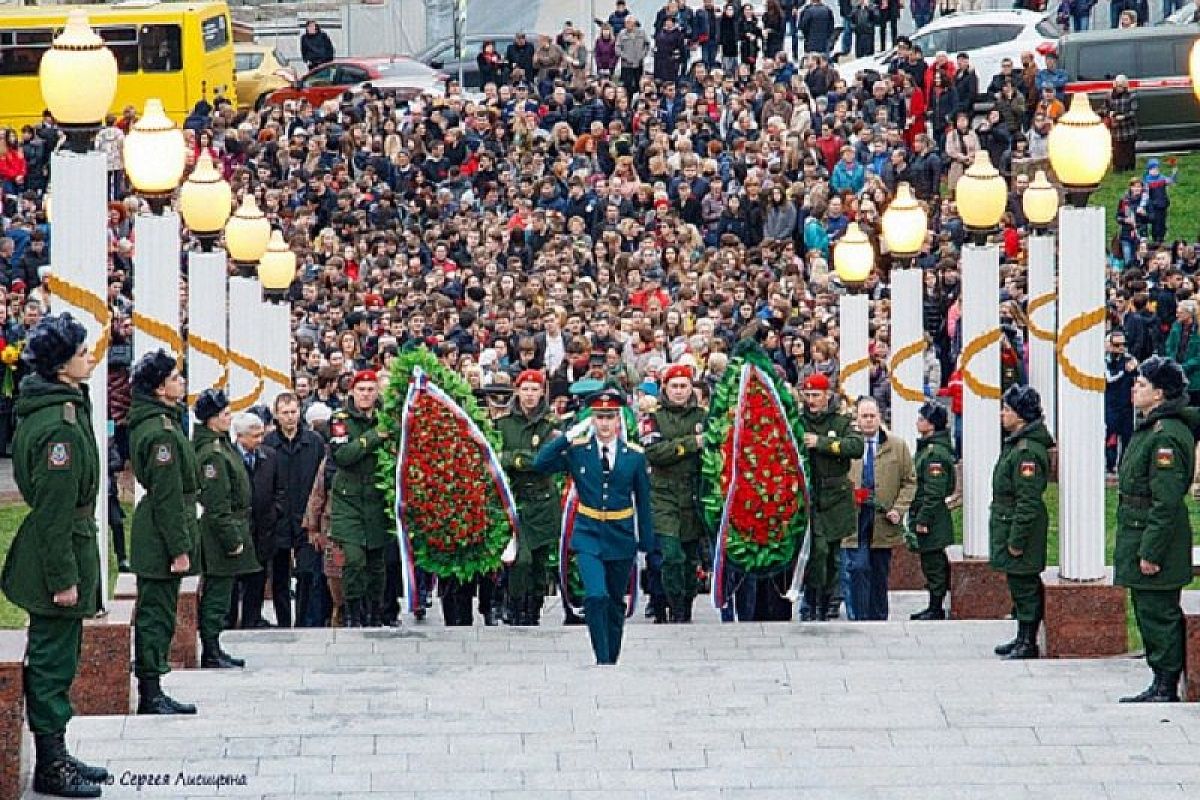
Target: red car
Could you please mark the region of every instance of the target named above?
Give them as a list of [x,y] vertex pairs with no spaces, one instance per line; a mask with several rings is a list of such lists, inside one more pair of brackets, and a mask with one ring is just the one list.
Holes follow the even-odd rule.
[[293,82],[292,86],[274,91],[266,99],[266,103],[273,105],[289,100],[307,100],[315,107],[365,82],[382,82],[391,87],[411,88],[413,97],[423,93],[443,94],[447,76],[415,60],[404,57],[379,57],[338,59],[320,66]]

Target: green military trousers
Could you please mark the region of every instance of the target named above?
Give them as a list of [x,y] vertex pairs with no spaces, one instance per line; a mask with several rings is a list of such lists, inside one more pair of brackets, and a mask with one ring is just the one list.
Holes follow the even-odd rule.
[[1006,573],[1008,587],[1013,603],[1013,614],[1016,621],[1027,623],[1040,622],[1043,618],[1043,605],[1044,599],[1042,582],[1039,574],[1020,574]]
[[1185,632],[1183,615],[1180,605],[1181,589],[1153,590],[1132,588],[1130,593],[1136,621],[1143,640],[1148,665],[1152,668],[1173,675],[1179,675],[1184,668]]
[[932,596],[945,597],[949,592],[950,563],[944,548],[920,553],[920,560],[921,568],[927,584],[927,590]]
[[63,733],[73,713],[69,695],[78,667],[82,638],[83,619],[56,617],[31,614],[28,627],[24,674],[24,693],[30,730],[35,735]]
[[215,642],[224,628],[232,597],[232,592],[235,576],[226,576],[204,575],[199,603],[198,616],[199,635],[202,642]]
[[663,555],[662,578],[664,593],[672,604],[690,605],[697,593],[697,570],[700,564],[700,544],[698,540],[682,542],[677,536],[661,535],[657,538]]
[[813,536],[809,562],[805,571],[804,582],[804,587],[822,593],[832,592],[836,589],[839,576],[840,539],[826,540],[821,536],[809,534]]
[[137,678],[144,679],[155,679],[170,672],[169,653],[176,626],[178,597],[181,581],[179,577],[158,579],[139,576],[137,580],[137,594],[134,624],[134,671]]
[[519,544],[517,557],[509,569],[508,576],[508,594],[512,599],[530,596],[538,598],[543,598],[552,577],[550,563],[556,547],[556,543],[547,543],[532,548],[523,539]]
[[371,606],[382,602],[386,578],[385,547],[370,548],[351,543],[341,542],[341,546],[345,557],[343,572],[343,590],[347,604],[365,599]]

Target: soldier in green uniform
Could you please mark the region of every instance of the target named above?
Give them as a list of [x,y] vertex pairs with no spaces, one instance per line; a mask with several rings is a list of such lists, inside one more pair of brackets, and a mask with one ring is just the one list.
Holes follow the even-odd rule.
[[1044,499],[1049,471],[1049,449],[1055,444],[1044,424],[1040,398],[1036,390],[1029,386],[1013,385],[1002,397],[1001,424],[1005,435],[1000,456],[993,470],[992,481],[993,496],[989,515],[990,563],[992,568],[1006,573],[1008,586],[1013,604],[1013,615],[1019,624],[1015,639],[995,647],[995,653],[1010,659],[1033,659],[1038,657],[1037,633],[1043,616],[1044,594],[1040,575],[1046,564],[1048,513]]
[[199,605],[199,631],[202,645],[201,668],[244,668],[244,660],[232,657],[222,649],[219,640],[229,609],[235,576],[255,573],[261,568],[256,559],[250,525],[252,490],[248,473],[229,436],[232,417],[225,392],[207,388],[197,399],[194,414],[197,425],[193,433],[193,444],[199,469],[200,502],[203,512],[200,525],[203,585]]
[[28,721],[36,747],[33,788],[38,793],[62,797],[99,797],[109,772],[80,762],[67,752],[64,732],[73,712],[69,695],[78,667],[84,618],[96,615],[100,600],[100,567],[94,511],[100,485],[100,463],[91,421],[91,406],[86,383],[96,363],[84,343],[86,330],[68,314],[44,317],[29,334],[22,357],[32,373],[21,381],[16,409],[18,419],[12,457],[16,483],[30,510],[23,520],[5,560],[0,586],[9,600],[29,613],[23,687]]
[[812,545],[810,559],[806,572],[802,620],[827,620],[830,612],[831,594],[839,575],[838,564],[841,540],[857,532],[857,516],[851,482],[848,476],[852,460],[863,456],[865,449],[863,437],[852,428],[850,417],[838,412],[832,405],[833,392],[827,377],[818,372],[806,377],[802,385],[804,408],[801,417],[805,432],[803,442],[809,457],[812,504]]
[[520,536],[517,558],[508,571],[508,585],[511,623],[517,625],[539,625],[545,591],[552,577],[551,564],[561,527],[561,497],[553,477],[533,469],[534,457],[541,446],[550,440],[557,428],[558,420],[545,399],[545,376],[540,370],[524,370],[515,380],[516,404],[510,411],[496,419],[496,426],[502,438],[501,464],[506,470],[518,507],[520,518]]
[[663,558],[662,581],[667,601],[666,620],[675,623],[690,623],[697,589],[697,570],[700,564],[700,541],[701,525],[697,512],[697,483],[706,412],[696,401],[691,366],[678,364],[667,368],[661,375],[664,391],[664,401],[657,410],[647,415],[641,427],[641,439],[650,468],[651,503],[655,528]]
[[181,404],[187,389],[174,357],[161,349],[144,355],[133,368],[131,379],[133,394],[129,420],[133,471],[146,492],[137,506],[133,518],[131,564],[138,581],[134,627],[135,673],[138,680],[138,714],[196,714],[196,706],[177,702],[162,691],[160,678],[170,671],[168,656],[176,625],[178,595],[182,576],[196,573],[198,566],[197,475],[194,451],[181,426]]
[[909,550],[920,555],[921,568],[927,584],[929,603],[927,608],[909,616],[914,620],[945,620],[944,599],[948,593],[950,564],[945,549],[953,543],[953,523],[946,501],[954,492],[956,480],[954,455],[947,427],[949,414],[943,405],[927,401],[919,410],[916,426],[919,436],[914,468],[917,478],[916,492],[909,513],[905,541]]
[[1131,394],[1138,417],[1135,431],[1123,456],[1119,473],[1119,499],[1114,557],[1115,582],[1130,589],[1132,604],[1153,678],[1149,687],[1137,695],[1121,698],[1121,702],[1178,702],[1178,682],[1184,667],[1184,622],[1180,605],[1181,589],[1192,579],[1192,532],[1185,500],[1194,472],[1195,432],[1200,429],[1195,409],[1187,408],[1187,379],[1182,368],[1175,361],[1157,356],[1146,360],[1141,366]]
[[364,370],[356,373],[351,380],[348,406],[334,414],[330,422],[331,456],[338,467],[333,480],[330,538],[340,545],[344,553],[343,583],[346,607],[343,617],[348,627],[378,626],[382,621],[381,609],[385,582],[385,549],[394,532],[388,518],[384,493],[377,485],[377,459],[388,435],[376,427],[376,410],[379,392],[377,375],[374,371]]

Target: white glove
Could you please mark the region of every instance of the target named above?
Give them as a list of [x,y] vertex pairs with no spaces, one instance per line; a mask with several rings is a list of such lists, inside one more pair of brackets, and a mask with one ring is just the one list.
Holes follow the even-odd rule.
[[574,424],[566,433],[568,440],[574,441],[586,435],[590,435],[593,430],[593,418],[589,417]]

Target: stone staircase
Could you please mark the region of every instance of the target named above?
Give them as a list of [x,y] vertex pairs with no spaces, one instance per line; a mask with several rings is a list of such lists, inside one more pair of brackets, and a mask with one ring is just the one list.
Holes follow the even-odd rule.
[[[1200,717],[1193,706],[1118,706],[1116,697],[1141,688],[1149,676],[1139,659],[1003,662],[991,654],[992,645],[1011,636],[1011,622],[720,624],[711,608],[698,606],[696,625],[657,626],[633,619],[619,666],[593,667],[584,627],[562,628],[552,608],[545,627],[445,629],[432,620],[394,630],[268,630],[225,634],[225,646],[251,665],[243,671],[179,671],[163,682],[176,698],[197,703],[201,714],[194,718],[80,717],[71,723],[70,742],[79,757],[107,764],[117,777],[105,797],[170,798],[229,796],[262,798],[434,800],[445,798],[708,800],[712,798],[922,798],[1179,798],[1200,796]],[[895,593],[895,616],[905,618],[921,597],[915,593]],[[137,789],[134,780],[167,782]]]

